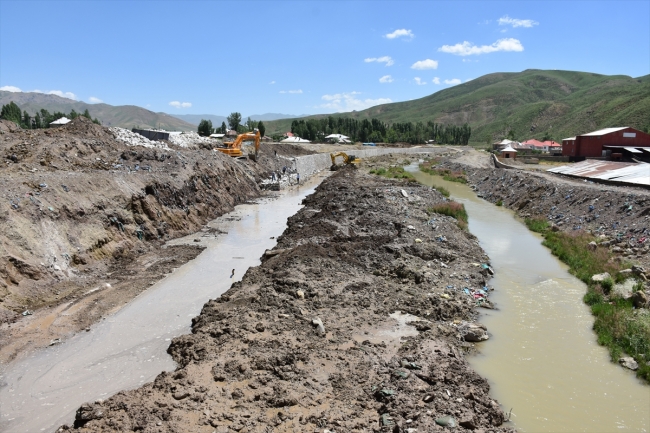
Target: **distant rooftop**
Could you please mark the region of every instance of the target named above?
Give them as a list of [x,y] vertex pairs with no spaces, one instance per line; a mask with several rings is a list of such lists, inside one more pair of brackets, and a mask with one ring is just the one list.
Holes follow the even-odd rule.
[[580,134],[583,136],[600,136],[626,129],[629,127],[613,127],[611,128],[607,128],[599,130],[584,134]]
[[71,120],[65,117],[62,117],[50,123],[50,125],[63,125],[68,123],[72,121]]

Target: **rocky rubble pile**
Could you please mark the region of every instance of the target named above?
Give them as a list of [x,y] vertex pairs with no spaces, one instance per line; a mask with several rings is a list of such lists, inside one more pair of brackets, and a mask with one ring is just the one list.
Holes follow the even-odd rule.
[[193,148],[200,147],[203,145],[207,145],[211,148],[215,146],[221,142],[218,140],[200,136],[197,132],[184,132],[178,133],[172,132],[169,136],[169,141],[178,146],[183,147]]
[[167,144],[157,141],[153,141],[141,135],[128,130],[123,128],[115,127],[110,127],[109,129],[116,139],[124,143],[129,146],[141,146],[151,148],[157,148],[167,150],[169,150]]
[[437,191],[424,186],[399,183],[345,168],[322,183],[316,193],[304,200],[305,207],[291,218],[275,249],[266,252],[259,267],[249,269],[243,279],[218,299],[207,302],[200,315],[192,320],[192,334],[174,339],[168,351],[179,365],[176,371],[161,373],[154,382],[137,389],[120,393],[108,399],[83,405],[77,412],[74,426],[63,426],[58,431],[157,431],[276,432],[285,431],[326,432],[428,432],[453,427],[458,431],[503,432],[504,412],[489,394],[489,383],[472,371],[464,355],[474,347],[469,341],[482,341],[488,336],[483,326],[475,322],[475,300],[455,287],[484,287],[488,271],[473,264],[486,259],[474,236],[459,229],[452,217],[438,217],[433,227],[427,209],[445,200]]

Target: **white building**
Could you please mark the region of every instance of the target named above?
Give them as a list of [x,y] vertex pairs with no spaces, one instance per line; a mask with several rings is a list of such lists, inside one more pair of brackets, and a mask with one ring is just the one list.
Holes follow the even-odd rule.
[[331,134],[325,137],[325,139],[339,140],[338,141],[338,143],[344,143],[348,144],[351,143],[349,137],[341,134]]
[[63,117],[54,121],[49,124],[49,127],[60,127],[67,124],[67,123],[71,122],[71,120],[65,117]]

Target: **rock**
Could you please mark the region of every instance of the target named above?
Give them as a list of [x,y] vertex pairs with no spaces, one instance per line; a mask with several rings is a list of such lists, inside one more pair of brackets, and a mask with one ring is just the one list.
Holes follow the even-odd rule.
[[607,272],[600,274],[596,274],[592,276],[592,281],[595,282],[602,282],[607,279],[612,277],[611,276],[608,272]]
[[92,420],[100,419],[104,417],[104,412],[99,405],[85,403],[77,411],[75,417],[75,427],[82,427],[88,422]]
[[645,292],[644,292],[640,290],[635,292],[631,295],[631,299],[635,308],[646,308],[648,305],[648,298]]
[[466,413],[460,418],[459,423],[459,425],[467,429],[473,430],[477,428],[478,427],[476,421],[475,423],[474,417],[472,413]]
[[638,363],[631,357],[623,357],[619,359],[619,364],[626,368],[627,368],[634,371],[638,369]]
[[598,246],[595,241],[594,243],[592,240],[587,246],[588,249],[593,251],[597,249]]
[[435,419],[436,424],[440,425],[440,426],[453,428],[456,427],[457,423],[456,424],[456,419],[450,415],[449,415]]
[[463,339],[468,342],[478,342],[487,340],[489,337],[487,331],[482,326],[475,324],[464,324],[458,327]]
[[319,334],[325,334],[325,330],[324,325],[321,319],[320,318],[316,318],[312,320],[312,324],[316,326]]
[[631,269],[634,274],[639,275],[644,275],[645,273],[645,269],[641,266],[634,265]]
[[305,295],[303,291],[302,290],[298,290],[296,293],[296,296],[300,299],[304,299],[305,297]]
[[186,391],[179,391],[177,392],[176,392],[172,395],[175,400],[181,400],[186,398],[189,397],[190,393]]
[[632,274],[632,269],[622,269],[624,270],[620,270],[619,273],[623,275],[628,275]]
[[623,251],[621,247],[616,246],[612,248],[612,252],[615,253],[621,253]]
[[264,324],[260,322],[255,325],[256,332],[264,332],[265,328]]
[[408,193],[404,190],[403,189],[400,191],[403,197],[408,198]]

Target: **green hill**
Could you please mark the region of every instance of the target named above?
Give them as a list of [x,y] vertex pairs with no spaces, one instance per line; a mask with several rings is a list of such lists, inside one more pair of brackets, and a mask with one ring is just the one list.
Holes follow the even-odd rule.
[[[606,127],[619,126],[629,126],[642,129],[650,126],[650,75],[636,78],[621,75],[609,76],[583,72],[548,70],[528,70],[518,73],[498,73],[490,74],[416,100],[380,105],[362,111],[331,114],[335,117],[349,117],[358,119],[375,118],[388,123],[430,121],[437,123],[459,125],[467,123],[472,127],[472,143],[484,143],[503,138],[512,130],[516,139],[540,138],[546,133],[556,140]],[[290,131],[291,118],[267,123],[267,134]],[[321,118],[329,115],[317,115],[309,117]]]
[[5,105],[13,101],[23,110],[33,115],[40,109],[45,109],[51,112],[58,112],[68,113],[73,109],[81,114],[88,108],[92,118],[98,118],[104,126],[115,126],[130,129],[134,127],[151,128],[160,128],[175,131],[196,131],[196,126],[165,113],[156,113],[137,106],[128,105],[122,106],[114,106],[102,103],[98,104],[89,104],[55,95],[32,92],[16,92],[0,91],[0,106]]

